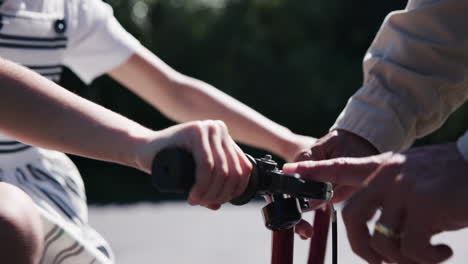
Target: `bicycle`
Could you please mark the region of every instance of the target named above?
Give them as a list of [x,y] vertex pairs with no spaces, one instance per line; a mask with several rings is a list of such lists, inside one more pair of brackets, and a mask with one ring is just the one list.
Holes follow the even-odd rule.
[[[299,174],[287,174],[278,169],[278,165],[269,154],[259,159],[246,154],[253,167],[249,182],[244,193],[229,202],[234,205],[244,205],[259,195],[265,197],[267,204],[262,210],[265,226],[273,232],[272,239],[272,264],[293,264],[294,227],[302,218],[302,211],[308,208],[308,199],[316,199],[330,202],[333,194],[331,183],[314,181],[301,179]],[[167,148],[157,154],[152,164],[152,177],[154,186],[161,192],[179,193],[188,194],[195,181],[195,164],[192,154],[183,149],[179,148]],[[332,220],[332,233],[333,263],[337,264],[337,235],[336,212],[331,204],[322,209],[316,210],[314,221],[314,235],[310,244],[308,264],[322,264],[324,260],[330,220]]]

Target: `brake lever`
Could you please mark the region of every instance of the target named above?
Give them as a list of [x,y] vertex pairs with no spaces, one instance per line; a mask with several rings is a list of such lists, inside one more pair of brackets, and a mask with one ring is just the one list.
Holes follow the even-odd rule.
[[[307,199],[314,199],[326,201],[331,200],[333,193],[331,183],[313,181],[301,179],[299,174],[288,174],[278,169],[278,164],[272,159],[271,155],[265,155],[265,157],[259,159],[246,155],[253,166],[248,185],[243,193],[229,202],[235,205],[242,205],[247,203],[255,197],[259,195],[265,197],[268,203],[262,210],[266,227],[272,230],[282,230],[290,228],[299,222],[302,217],[302,209],[307,208]],[[188,194],[195,181],[195,163],[192,154],[185,150],[180,148],[169,148],[163,150],[157,154],[153,161],[152,168],[152,175],[153,183],[158,190],[162,192],[167,192],[184,193]]]

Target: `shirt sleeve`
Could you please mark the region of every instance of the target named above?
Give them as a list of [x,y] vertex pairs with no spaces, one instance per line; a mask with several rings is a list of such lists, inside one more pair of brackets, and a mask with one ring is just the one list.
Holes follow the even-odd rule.
[[459,151],[465,159],[466,160],[468,161],[468,130],[463,136],[458,139],[457,143],[457,147]]
[[416,138],[422,137],[440,127],[450,114],[468,98],[467,68],[468,64],[468,21],[466,15],[468,8],[468,1],[452,0],[410,0],[405,10],[389,13],[367,52],[363,62],[364,76],[363,86],[351,97],[332,129],[344,129],[355,133],[367,139],[380,151],[399,151],[410,147]]
[[99,0],[76,0],[68,2],[75,4],[69,10],[67,21],[70,27],[69,32],[69,42],[64,57],[63,63],[79,76],[85,83],[89,83],[97,77],[107,72],[126,61],[140,46],[140,43],[124,29],[114,17],[112,8],[107,4]]

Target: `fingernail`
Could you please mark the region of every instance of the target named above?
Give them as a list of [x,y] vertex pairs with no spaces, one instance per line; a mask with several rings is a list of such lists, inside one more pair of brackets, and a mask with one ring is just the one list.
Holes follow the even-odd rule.
[[283,170],[283,171],[287,172],[291,172],[295,170],[297,167],[297,163],[286,163],[285,165],[284,163]]

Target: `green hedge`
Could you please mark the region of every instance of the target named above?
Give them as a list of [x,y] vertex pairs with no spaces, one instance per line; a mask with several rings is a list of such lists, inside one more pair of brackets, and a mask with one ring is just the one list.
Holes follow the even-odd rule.
[[[362,80],[361,60],[386,14],[390,11],[404,7],[406,1],[383,1],[287,0],[151,0],[129,1],[113,0],[108,2],[114,7],[115,14],[121,23],[145,45],[177,70],[208,82],[296,132],[319,137],[325,133],[344,106],[347,100],[360,85]],[[141,200],[157,200],[175,197],[158,195],[150,186],[148,178],[135,170],[114,165],[73,157],[85,178],[90,202],[129,202]],[[106,77],[96,80],[90,87],[86,87],[68,71],[62,81],[65,86],[82,95],[154,129],[159,129],[174,124],[135,96]],[[443,129],[427,138],[423,143],[434,143],[453,140],[463,132],[468,122],[466,107],[456,113]],[[262,151],[245,147],[246,151],[260,156]]]

